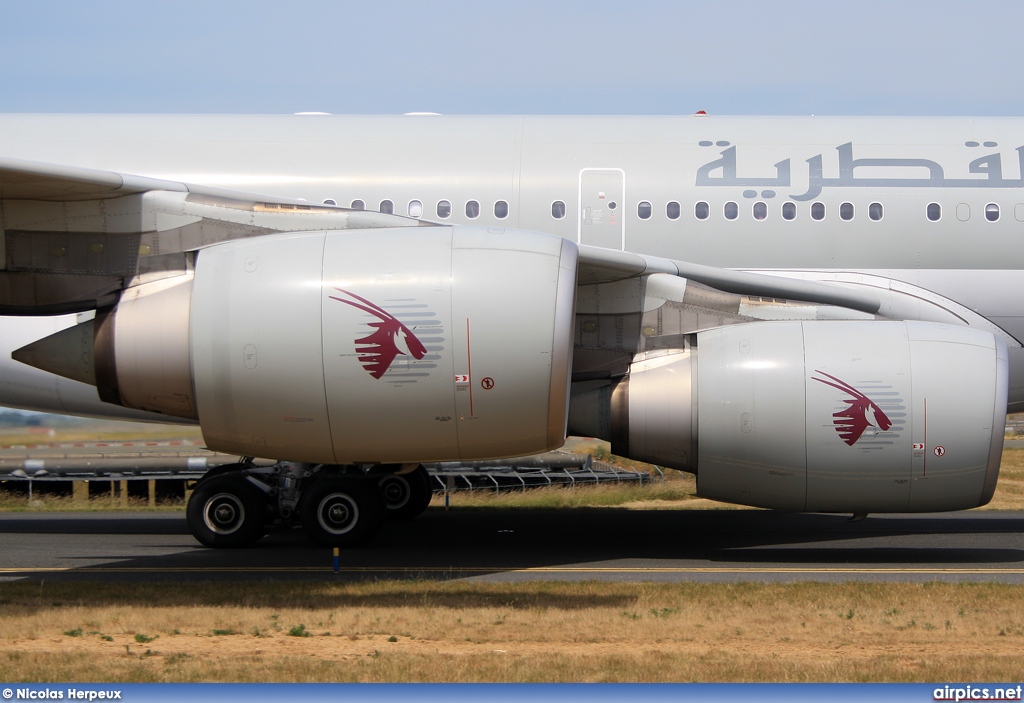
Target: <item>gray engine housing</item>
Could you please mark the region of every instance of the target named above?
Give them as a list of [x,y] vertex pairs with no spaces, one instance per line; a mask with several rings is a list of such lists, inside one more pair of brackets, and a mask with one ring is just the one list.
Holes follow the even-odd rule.
[[988,503],[994,490],[1001,456],[1007,392],[1007,353],[1005,343],[988,332],[943,324],[909,321],[798,321],[748,323],[688,334],[685,348],[638,355],[626,377],[613,385],[581,384],[574,388],[569,429],[609,438],[614,453],[696,473],[698,495],[712,499],[776,509],[833,512],[914,512],[965,509]]

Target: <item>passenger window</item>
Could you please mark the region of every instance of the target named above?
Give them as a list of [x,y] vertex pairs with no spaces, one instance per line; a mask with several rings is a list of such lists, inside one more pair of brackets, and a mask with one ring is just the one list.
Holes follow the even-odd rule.
[[422,216],[423,212],[422,202],[418,200],[411,200],[408,205],[408,213],[410,217],[418,218]]
[[337,204],[335,200],[333,199],[326,199],[322,201],[324,205],[336,206]]
[[394,204],[392,200],[385,199],[380,202],[379,207],[379,212],[386,214],[394,214]]
[[995,222],[999,220],[1000,215],[999,206],[994,203],[990,203],[985,206],[985,216],[987,220],[991,222]]
[[500,219],[504,219],[508,216],[509,212],[509,207],[508,202],[501,200],[495,202],[494,209],[494,214],[496,218]]
[[709,203],[701,201],[696,203],[694,207],[694,214],[697,220],[704,220],[708,219],[710,212]]
[[365,202],[360,199],[356,199],[351,202],[350,208],[354,210],[365,210]]
[[727,220],[735,220],[738,215],[738,207],[736,202],[731,201],[724,204],[724,215]]
[[840,205],[840,218],[845,221],[853,220],[855,214],[854,205],[848,202],[845,202]]
[[471,200],[466,203],[465,212],[467,218],[471,219],[475,219],[479,217],[480,211],[480,206],[479,201]]
[[450,201],[442,200],[437,203],[436,209],[437,217],[441,219],[446,219],[451,216],[452,208]]
[[875,202],[869,205],[869,218],[873,221],[880,221],[883,216],[883,207],[881,203]]
[[941,207],[939,203],[928,203],[926,211],[927,219],[933,222],[941,220]]
[[679,219],[681,212],[681,208],[679,202],[672,201],[667,203],[666,208],[666,215],[670,220],[674,220]]
[[651,219],[652,211],[652,206],[650,202],[646,201],[642,201],[638,204],[637,209],[638,217],[643,220]]
[[753,216],[755,220],[765,220],[767,216],[767,207],[766,203],[762,202],[756,202],[753,206]]
[[566,204],[562,201],[553,201],[551,208],[551,214],[554,219],[563,219],[566,214]]
[[811,205],[811,216],[813,220],[819,221],[824,219],[826,214],[826,210],[824,204],[820,202],[816,202]]
[[797,215],[797,208],[795,203],[789,202],[785,202],[782,207],[782,215],[784,220],[790,221],[795,219]]

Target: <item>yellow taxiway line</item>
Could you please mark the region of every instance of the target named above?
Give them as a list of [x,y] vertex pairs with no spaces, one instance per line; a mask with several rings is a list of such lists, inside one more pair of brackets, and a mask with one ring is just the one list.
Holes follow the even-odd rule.
[[[339,567],[339,573],[530,573],[621,574],[868,574],[891,575],[1024,575],[1024,568],[915,568],[795,567],[531,567],[524,568],[508,567],[396,567],[375,566],[371,567]],[[234,573],[303,573],[334,572],[331,566],[265,567],[240,567],[63,567],[1,567],[0,574],[75,573]]]

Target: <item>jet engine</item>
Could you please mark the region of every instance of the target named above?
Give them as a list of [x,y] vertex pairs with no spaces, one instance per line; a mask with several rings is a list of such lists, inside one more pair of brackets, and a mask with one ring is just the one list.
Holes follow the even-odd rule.
[[1007,395],[1007,353],[1005,343],[986,331],[934,323],[907,321],[794,321],[739,324],[686,335],[682,345],[637,355],[625,376],[614,382],[590,381],[573,384],[569,431],[609,439],[616,454],[696,473],[698,495],[717,500],[784,510],[858,513],[939,511],[971,508],[989,502],[995,487],[1001,455]]
[[230,453],[329,464],[394,463],[487,458],[545,451],[563,444],[568,402],[577,257],[575,244],[550,235],[472,227],[414,227],[355,232],[316,232],[276,234],[218,244],[198,251],[192,274],[153,281],[127,289],[116,306],[88,321],[17,350],[12,356],[35,367],[97,386],[103,401],[199,422],[209,448]]

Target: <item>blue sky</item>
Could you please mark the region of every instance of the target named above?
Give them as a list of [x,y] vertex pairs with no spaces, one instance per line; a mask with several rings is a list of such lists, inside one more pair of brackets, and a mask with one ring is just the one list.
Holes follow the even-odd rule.
[[702,109],[719,114],[1023,115],[1024,109],[1024,1],[1000,0],[910,2],[903,0],[626,1],[380,0],[373,2],[164,0],[0,1],[0,112],[270,112],[399,113],[403,112],[488,113],[686,114]]

